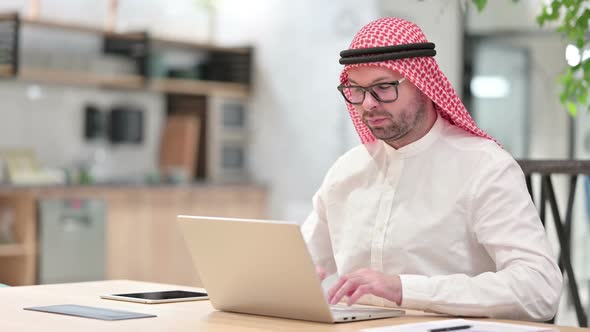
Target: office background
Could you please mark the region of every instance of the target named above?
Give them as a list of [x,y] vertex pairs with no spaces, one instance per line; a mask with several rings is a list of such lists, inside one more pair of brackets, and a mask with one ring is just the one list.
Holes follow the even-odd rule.
[[[397,16],[416,22],[437,47],[437,61],[465,102],[480,126],[502,142],[515,157],[533,159],[586,159],[590,154],[590,121],[583,111],[573,120],[558,102],[558,77],[576,57],[566,57],[568,42],[554,31],[554,27],[539,28],[535,21],[542,0],[490,1],[486,10],[479,14],[469,1],[453,0],[286,1],[266,0],[230,0],[208,1],[180,0],[119,0],[113,17],[108,1],[75,0],[2,0],[0,4],[0,13],[18,12],[21,16],[63,22],[119,32],[140,31],[164,38],[229,47],[251,47],[250,74],[247,92],[229,96],[206,92],[209,108],[215,99],[235,101],[243,113],[236,113],[240,133],[217,155],[204,156],[210,160],[227,155],[226,166],[244,165],[240,171],[225,173],[214,165],[162,174],[161,146],[171,112],[172,94],[151,89],[127,89],[7,77],[0,80],[0,150],[24,149],[33,153],[46,175],[22,180],[30,187],[51,182],[95,186],[162,184],[187,186],[213,183],[228,186],[247,183],[264,188],[264,202],[256,213],[265,217],[303,222],[311,207],[311,198],[331,164],[344,152],[359,143],[336,87],[341,67],[338,63],[338,52],[347,47],[354,33],[366,23],[383,16]],[[93,70],[115,74],[132,72],[133,63],[103,55],[103,34],[65,31],[24,23],[21,30],[21,67],[28,65],[78,71]],[[589,308],[590,259],[588,201],[582,184],[577,189],[571,238],[573,258],[583,304]],[[100,110],[122,109],[132,115],[142,114],[139,121],[128,121],[142,127],[140,138],[115,142],[104,137],[90,139],[84,136],[86,125],[93,108]],[[57,195],[39,205],[37,219],[54,214],[79,213],[69,195]],[[120,198],[110,198],[99,202],[82,200],[89,218],[101,218],[109,209],[109,202]],[[200,128],[208,128],[207,139],[223,143],[223,129],[218,128],[212,115]],[[196,56],[181,50],[163,56],[180,68]],[[109,232],[99,227],[85,234],[89,239],[72,245],[84,247],[98,238],[108,242]],[[574,324],[573,310],[565,297],[557,321],[563,324]],[[556,178],[559,203],[564,207],[567,196],[567,178]],[[98,262],[110,257],[98,243],[86,253]],[[548,233],[557,252],[558,246],[554,231],[548,221]],[[51,242],[43,242],[37,247],[51,249]],[[15,186],[5,174],[4,186]],[[108,263],[98,274],[109,275]],[[204,162],[202,151],[194,163]],[[66,254],[57,250],[53,258]],[[55,266],[48,256],[45,264]],[[143,216],[155,218],[148,210]],[[232,213],[241,213],[239,206]]]

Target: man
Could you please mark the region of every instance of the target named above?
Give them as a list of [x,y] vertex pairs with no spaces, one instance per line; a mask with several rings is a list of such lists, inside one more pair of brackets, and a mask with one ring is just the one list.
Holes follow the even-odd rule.
[[562,285],[562,276],[553,256],[537,212],[527,191],[522,171],[514,159],[490,137],[476,126],[434,59],[434,44],[428,42],[422,31],[414,24],[398,18],[383,18],[369,24],[358,32],[348,50],[341,52],[341,63],[345,65],[338,88],[344,97],[354,124],[363,144],[342,155],[329,171],[313,200],[314,209],[301,228],[322,280],[326,274],[337,273],[340,278],[328,293],[331,304],[345,299],[349,305],[357,302],[385,306],[394,306],[466,316],[481,316],[544,321],[555,316]]

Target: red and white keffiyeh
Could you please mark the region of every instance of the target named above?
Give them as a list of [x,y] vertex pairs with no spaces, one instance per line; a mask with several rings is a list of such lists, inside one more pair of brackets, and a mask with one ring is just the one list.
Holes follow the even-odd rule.
[[[475,135],[489,139],[495,140],[476,125],[445,75],[441,71],[433,57],[427,56],[354,64],[345,65],[340,77],[340,83],[345,84],[348,80],[347,70],[361,66],[381,66],[400,73],[417,87],[433,101],[437,112],[451,123]],[[402,19],[389,17],[377,20],[368,24],[361,29],[354,38],[349,49],[358,49],[380,47],[428,42],[422,30],[415,24]],[[356,130],[360,137],[363,144],[376,139],[357,114],[352,104],[346,104]]]

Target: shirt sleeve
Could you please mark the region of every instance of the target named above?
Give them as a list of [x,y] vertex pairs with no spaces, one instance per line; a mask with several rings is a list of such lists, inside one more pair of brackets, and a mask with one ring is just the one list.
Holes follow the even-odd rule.
[[402,307],[459,315],[489,317],[496,317],[542,321],[552,318],[556,312],[562,285],[562,275],[554,259],[543,227],[526,187],[522,170],[512,158],[506,159],[479,172],[472,183],[471,198],[471,205],[472,216],[470,222],[472,235],[486,250],[495,263],[497,272],[488,272],[473,276],[461,274],[439,276],[401,275],[402,289]]
[[315,265],[320,266],[325,270],[328,275],[332,274],[336,272],[336,268],[330,236],[329,228],[327,222],[325,206],[321,197],[321,189],[313,196],[313,208],[311,212],[304,222],[301,228],[303,236]]

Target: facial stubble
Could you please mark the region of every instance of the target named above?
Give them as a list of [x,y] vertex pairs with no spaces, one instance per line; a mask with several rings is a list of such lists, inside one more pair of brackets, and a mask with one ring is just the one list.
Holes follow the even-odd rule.
[[[394,142],[399,140],[408,134],[413,129],[417,127],[421,121],[425,119],[427,104],[430,100],[427,96],[420,92],[416,96],[412,103],[406,108],[400,111],[397,119],[391,114],[385,111],[377,111],[365,112],[363,115],[363,120],[376,138],[388,142]],[[382,116],[387,117],[387,122],[385,125],[371,127],[364,118],[369,115],[374,116]]]

